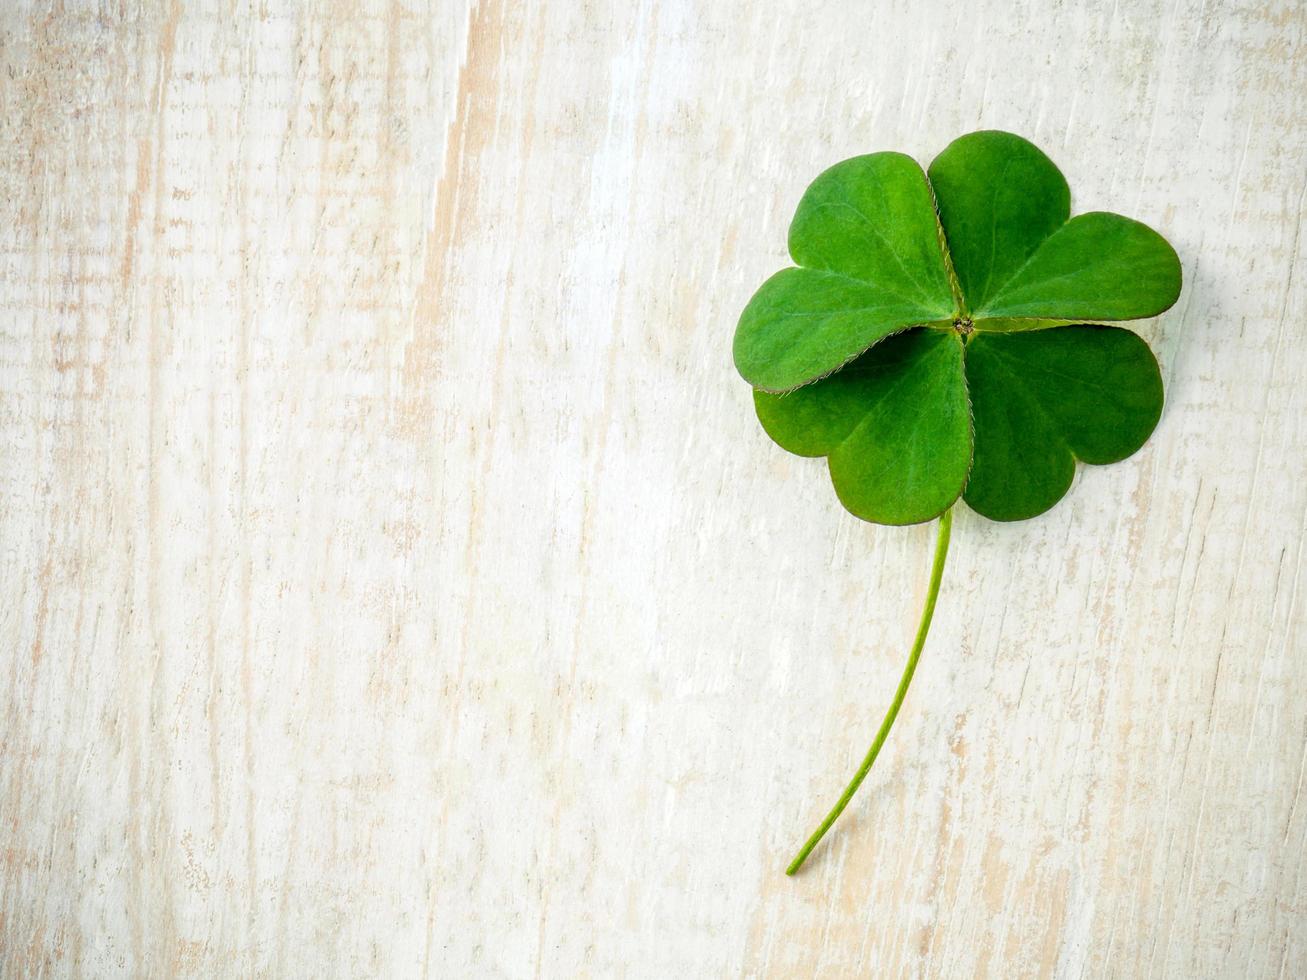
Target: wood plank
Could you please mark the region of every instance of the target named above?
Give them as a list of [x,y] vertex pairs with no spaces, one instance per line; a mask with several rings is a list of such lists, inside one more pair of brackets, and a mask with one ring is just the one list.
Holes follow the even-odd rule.
[[[1297,0],[1031,4],[942,3],[441,2],[13,3],[0,10],[0,968],[4,976],[591,976],[1290,977],[1307,975],[1307,480],[1307,271],[1301,243],[1307,182],[1307,12]],[[782,870],[856,765],[891,694],[925,589],[932,529],[865,526],[841,511],[820,463],[787,456],[764,437],[729,356],[734,319],[758,282],[785,262],[784,230],[804,185],[822,168],[854,153],[897,148],[927,160],[960,132],[1009,128],[1043,145],[1069,176],[1075,210],[1114,209],[1153,224],[1178,247],[1187,283],[1176,308],[1139,328],[1162,360],[1169,404],[1152,442],[1127,463],[1081,470],[1070,496],[1039,521],[1003,526],[960,511],[935,628],[890,746],[836,830],[796,880]]]

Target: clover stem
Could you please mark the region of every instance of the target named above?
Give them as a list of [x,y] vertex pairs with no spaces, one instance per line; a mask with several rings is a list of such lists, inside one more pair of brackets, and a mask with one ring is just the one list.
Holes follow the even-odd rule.
[[895,721],[912,679],[931,624],[941,581],[950,539],[952,514],[951,509],[940,515],[934,557],[926,600],[914,642],[892,703],[871,746],[858,770],[833,808],[805,844],[786,870],[786,875],[794,875],[846,807],[872,767]]

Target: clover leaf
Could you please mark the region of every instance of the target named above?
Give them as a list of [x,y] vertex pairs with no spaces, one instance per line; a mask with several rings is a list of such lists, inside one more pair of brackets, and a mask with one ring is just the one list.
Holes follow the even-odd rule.
[[783,270],[766,281],[742,312],[733,351],[740,374],[757,389],[756,408],[765,429],[781,446],[799,454],[828,456],[837,495],[853,514],[876,523],[907,524],[933,519],[962,495],[973,509],[998,521],[1030,518],[1050,508],[1069,489],[1075,457],[1092,464],[1122,460],[1141,446],[1161,416],[1161,380],[1152,352],[1133,335],[1103,323],[1153,316],[1173,305],[1182,275],[1176,254],[1161,236],[1137,221],[1101,211],[1069,218],[1069,191],[1062,173],[1036,146],[1013,134],[985,131],[956,139],[924,172],[913,160],[899,153],[878,153],[846,160],[820,175],[803,196],[790,229],[789,249],[798,267]]
[[1137,221],[1104,211],[1071,216],[1068,183],[1052,161],[1033,144],[1008,132],[982,131],[958,138],[925,170],[904,154],[885,152],[847,159],[819,175],[802,197],[789,231],[789,250],[795,264],[765,281],[743,310],[734,339],[735,366],[752,386],[759,420],[774,442],[797,455],[826,457],[837,496],[850,512],[868,521],[901,526],[941,517],[930,594],[902,683],[877,740],[847,792],[788,870],[793,873],[857,790],[897,714],[929,626],[947,549],[953,504],[960,498],[981,515],[1001,522],[1028,519],[1046,511],[1067,493],[1077,461],[1101,465],[1126,458],[1142,446],[1160,419],[1163,396],[1160,372],[1150,348],[1135,334],[1111,323],[1155,316],[1177,301],[1182,273],[1176,253],[1159,234]]

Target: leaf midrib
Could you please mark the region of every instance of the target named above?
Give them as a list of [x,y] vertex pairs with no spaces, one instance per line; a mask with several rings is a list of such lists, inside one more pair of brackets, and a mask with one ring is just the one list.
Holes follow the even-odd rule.
[[[801,269],[819,275],[829,277],[887,294],[901,300],[905,306],[912,306],[926,313],[933,312],[924,306],[919,299],[914,298],[866,279],[855,277],[831,269],[809,266],[797,265],[790,268]],[[827,311],[826,315],[830,315],[843,311]],[[932,316],[932,321],[940,318]]]
[[1055,437],[1059,445],[1075,459],[1080,459],[1067,440],[1058,421],[1048,410],[1036,393],[1012,367],[1008,356],[999,348],[991,347],[990,352],[995,362],[1007,376],[1026,396],[1035,406]]
[[[920,299],[924,302],[930,297],[930,291],[909,270],[903,258],[895,247],[878,229],[870,217],[860,208],[848,202],[830,201],[818,205],[813,211],[820,211],[826,209],[847,209],[858,216],[869,233],[881,242],[907,280],[917,288]],[[866,280],[861,280],[854,277],[845,277],[858,281],[865,282],[869,285],[875,285]]]
[[[881,409],[885,401],[928,363],[932,357],[939,357],[942,351],[947,351],[948,347],[940,346],[916,358],[899,379],[883,391],[868,411],[864,412],[859,422],[827,454],[828,466],[835,453],[841,449],[865,427],[870,424]],[[901,460],[895,460],[868,475],[871,479],[878,480]],[[959,372],[965,394],[969,397],[965,368],[965,350],[962,356],[963,364]],[[916,413],[913,418],[910,431],[914,436],[921,424],[922,413]],[[967,420],[970,433],[971,427],[970,419]],[[966,477],[961,485],[965,487]]]

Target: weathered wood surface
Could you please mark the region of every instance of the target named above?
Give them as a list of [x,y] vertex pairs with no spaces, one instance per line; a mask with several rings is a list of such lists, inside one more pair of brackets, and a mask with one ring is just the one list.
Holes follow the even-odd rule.
[[[0,11],[0,855],[2,976],[541,976],[1302,977],[1307,975],[1307,260],[1300,245],[1307,174],[1307,12],[1297,0],[1110,3],[483,3],[7,2]],[[1153,223],[1177,245],[1188,279],[1177,308],[1140,328],[1162,359],[1169,405],[1152,443],[1125,464],[1081,472],[1070,497],[1038,522],[1000,526],[960,513],[934,633],[891,745],[835,834],[796,881],[781,870],[852,771],[889,699],[925,588],[932,529],[874,529],[842,513],[819,463],[787,457],[761,434],[728,355],[735,315],[758,282],[784,262],[784,227],[805,184],[821,167],[860,151],[899,147],[927,160],[958,133],[993,125],[1030,135],[1064,167],[1077,209],[1112,208]]]

